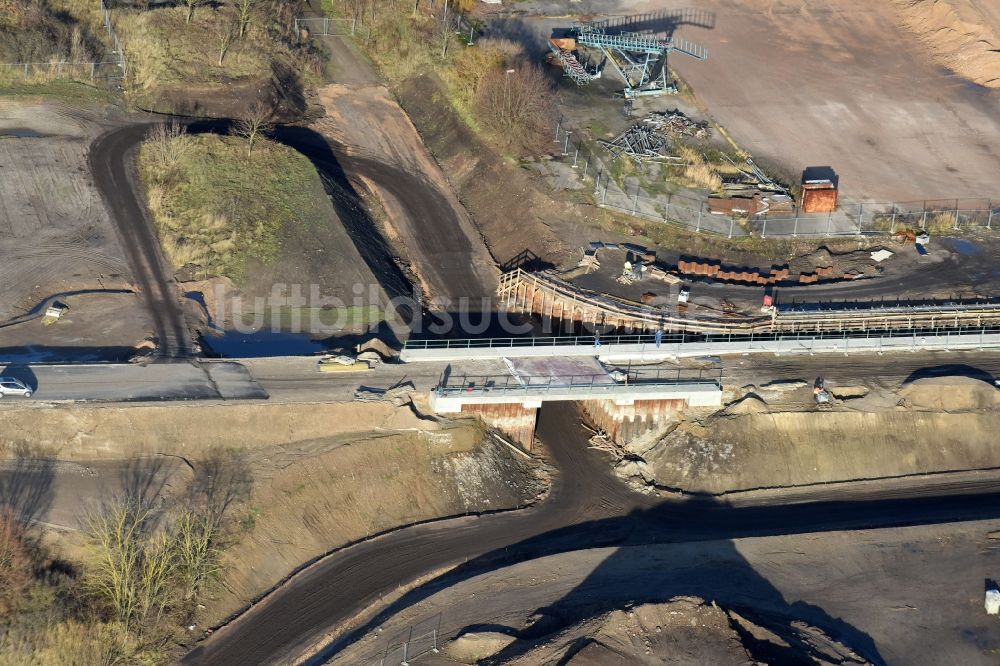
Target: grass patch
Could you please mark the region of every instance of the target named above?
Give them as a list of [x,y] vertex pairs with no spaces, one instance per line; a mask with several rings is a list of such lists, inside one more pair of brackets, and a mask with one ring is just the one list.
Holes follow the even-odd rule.
[[56,100],[80,106],[111,104],[115,101],[114,95],[108,90],[76,81],[60,79],[41,83],[17,83],[0,85],[0,96],[32,96]]
[[240,138],[212,135],[191,136],[183,135],[151,139],[144,143],[139,154],[139,171],[165,253],[175,268],[194,264],[207,276],[226,276],[239,283],[245,275],[247,263],[252,260],[268,264],[278,257],[281,248],[282,230],[291,225],[311,224],[322,217],[319,200],[314,193],[321,188],[317,172],[307,158],[292,149],[265,139],[255,144],[252,157],[248,157],[246,142]]
[[297,4],[291,0],[257,0],[243,35],[239,37],[239,22],[233,2],[206,4],[195,9],[191,22],[187,22],[187,8],[183,6],[165,6],[144,10],[122,9],[117,12],[115,18],[130,68],[128,83],[131,89],[140,93],[180,84],[187,89],[210,88],[268,78],[272,73],[272,63],[279,61],[293,63],[293,68],[308,78],[318,76],[321,69],[318,51],[299,41],[294,29]]
[[144,11],[131,11],[120,14],[118,20],[123,44],[131,70],[130,81],[137,89],[148,90],[160,86],[181,83],[196,86],[211,86],[267,76],[270,72],[269,62],[275,51],[275,45],[259,27],[251,27],[245,38],[234,43],[229,49],[221,66],[218,62],[220,47],[219,31],[228,18],[222,9],[199,8],[190,23],[185,23],[186,11],[185,7],[166,7]]

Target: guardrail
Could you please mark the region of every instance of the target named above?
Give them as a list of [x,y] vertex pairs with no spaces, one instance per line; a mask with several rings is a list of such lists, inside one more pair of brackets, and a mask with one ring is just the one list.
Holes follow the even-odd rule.
[[439,396],[475,393],[542,393],[571,390],[600,391],[604,390],[615,391],[640,387],[664,387],[682,385],[704,385],[721,386],[722,369],[664,369],[653,371],[628,371],[618,376],[606,373],[580,374],[555,376],[517,377],[510,375],[463,375],[459,377],[449,377],[434,389]]

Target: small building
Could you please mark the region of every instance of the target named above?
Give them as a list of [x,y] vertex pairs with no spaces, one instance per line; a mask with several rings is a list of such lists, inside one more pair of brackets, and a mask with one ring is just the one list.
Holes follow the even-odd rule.
[[807,180],[802,183],[801,211],[805,213],[827,213],[835,211],[837,206],[837,186],[832,180],[824,179],[820,180]]

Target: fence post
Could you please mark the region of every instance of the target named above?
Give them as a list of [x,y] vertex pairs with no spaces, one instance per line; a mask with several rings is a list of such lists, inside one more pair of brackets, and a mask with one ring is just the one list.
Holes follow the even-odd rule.
[[702,208],[704,204],[702,201],[698,211],[698,216],[696,226],[696,232],[700,232],[700,225],[702,217]]
[[27,80],[28,80],[28,63],[25,63],[24,66],[24,79]]
[[568,144],[570,137],[572,133],[571,131],[566,131],[565,141],[562,154],[564,156],[568,156]]
[[554,142],[557,143],[559,142],[559,134],[561,126],[561,119],[557,121],[557,125],[556,125]]
[[605,181],[605,185],[602,202],[602,206],[606,205],[606,201],[608,192],[608,188],[610,180],[610,175]]
[[794,220],[793,229],[793,237],[797,237],[797,233],[798,217],[797,215]]
[[926,206],[923,212],[921,223],[921,228],[922,230],[926,228],[926,223],[927,213]]
[[731,223],[729,232],[728,237],[731,239],[733,236],[734,227],[735,221],[735,217],[731,217]]
[[828,220],[827,231],[826,235],[830,237],[832,230],[832,211],[828,211]]
[[993,213],[992,202],[988,202],[990,203],[989,213],[988,211],[987,228],[991,230],[991,224]]
[[352,31],[351,33],[353,37],[355,35],[357,18],[355,16],[352,21]]
[[640,189],[638,182],[637,184],[636,191],[633,204],[632,214],[633,216],[636,214]]
[[91,71],[90,78],[92,81],[95,77],[95,71],[96,63],[92,62],[91,65]]
[[766,238],[766,224],[767,220],[765,216],[763,223],[761,233],[761,237],[762,239]]
[[859,206],[859,220],[857,232],[856,232],[859,237],[862,233],[863,217],[863,202]]
[[324,22],[324,33],[325,35],[329,35],[330,33],[329,29],[330,19],[325,17]]
[[895,226],[896,212],[895,206],[893,203],[892,215],[891,222],[890,235],[894,234],[895,230]]
[[579,146],[577,146],[575,151],[573,164],[572,166],[573,170],[577,168],[577,164],[579,152]]

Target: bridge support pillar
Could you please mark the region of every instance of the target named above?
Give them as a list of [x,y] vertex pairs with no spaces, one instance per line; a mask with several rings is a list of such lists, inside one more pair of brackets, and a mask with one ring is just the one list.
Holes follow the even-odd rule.
[[584,412],[593,423],[617,442],[625,444],[647,432],[668,419],[670,415],[688,407],[688,401],[683,399],[660,399],[656,400],[597,400],[581,401],[580,404]]
[[531,451],[537,418],[539,403],[527,403],[516,402],[512,403],[486,404],[464,404],[461,408],[462,414],[477,415],[485,424],[496,428],[509,436],[527,451]]

